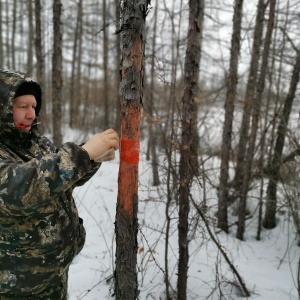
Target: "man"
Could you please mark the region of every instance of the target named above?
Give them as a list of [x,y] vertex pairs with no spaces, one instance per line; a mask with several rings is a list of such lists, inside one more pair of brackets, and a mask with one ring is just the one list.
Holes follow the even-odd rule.
[[82,146],[71,143],[63,144],[61,148],[56,148],[47,138],[39,133],[36,119],[42,106],[40,84],[20,73],[0,69],[0,300],[8,299],[23,300],[51,299],[56,300],[67,299],[67,291],[68,269],[73,259],[82,249],[85,239],[85,231],[82,220],[78,216],[77,208],[72,197],[73,188],[83,184],[95,174],[101,164],[94,161],[110,150],[118,149],[119,139],[117,133],[111,129],[95,135]]

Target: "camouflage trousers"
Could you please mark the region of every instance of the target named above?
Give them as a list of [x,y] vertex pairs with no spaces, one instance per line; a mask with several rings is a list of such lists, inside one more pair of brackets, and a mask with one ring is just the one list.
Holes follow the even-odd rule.
[[66,300],[68,299],[67,295],[68,283],[68,271],[66,271],[62,277],[60,282],[54,285],[45,288],[44,290],[37,294],[34,294],[26,296],[22,296],[7,294],[0,294],[0,300]]

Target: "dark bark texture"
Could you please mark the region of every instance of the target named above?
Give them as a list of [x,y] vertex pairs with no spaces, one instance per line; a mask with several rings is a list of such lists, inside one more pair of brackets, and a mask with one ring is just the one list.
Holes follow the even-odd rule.
[[[3,35],[2,22],[2,20],[0,23],[0,65],[3,66],[4,58],[3,40]],[[2,19],[3,21],[3,15],[2,0],[0,3],[0,15],[1,21]]]
[[265,40],[262,58],[261,70],[257,85],[256,97],[253,98],[252,103],[252,114],[251,131],[248,148],[246,156],[245,167],[240,198],[239,213],[237,233],[237,239],[243,240],[245,229],[246,207],[248,191],[249,190],[251,175],[255,151],[255,146],[258,127],[260,116],[262,97],[264,90],[266,74],[267,73],[270,47],[272,40],[272,36],[274,25],[275,12],[276,0],[270,0],[269,4],[270,4],[268,23]]
[[120,162],[118,184],[118,200],[116,216],[116,259],[115,282],[115,291],[116,299],[130,300],[138,298],[138,289],[136,263],[137,261],[137,241],[138,221],[137,217],[138,207],[138,168],[139,154],[140,132],[140,113],[142,101],[142,97],[145,36],[145,22],[147,11],[148,1],[140,1],[128,0],[122,2],[122,16],[120,32],[121,36],[121,50],[122,54],[121,61],[120,105],[121,115],[121,137]]
[[244,101],[243,115],[239,139],[238,152],[236,172],[234,182],[234,186],[238,192],[240,199],[241,197],[243,184],[243,180],[246,169],[245,167],[246,161],[246,151],[249,139],[249,129],[252,110],[252,103],[255,96],[255,92],[257,84],[258,69],[259,67],[260,51],[262,42],[263,28],[264,24],[265,8],[264,0],[259,0],[257,7],[256,24],[255,22],[254,36],[252,48],[252,51],[249,74],[247,84],[246,93]]
[[228,172],[231,147],[232,131],[232,126],[234,114],[234,109],[235,103],[238,72],[238,63],[240,51],[240,44],[241,28],[243,4],[243,0],[237,0],[235,4],[233,22],[233,31],[231,43],[231,48],[230,67],[227,85],[227,90],[225,108],[225,119],[223,128],[221,162],[219,194],[218,211],[218,222],[217,226],[227,233],[228,231],[228,188],[229,170]]
[[62,46],[61,23],[61,9],[62,5],[60,0],[54,0],[53,5],[53,15],[54,37],[52,65],[52,107],[53,129],[53,143],[59,147],[62,143],[62,135],[61,131],[62,119]]
[[179,254],[178,271],[177,294],[178,300],[186,299],[189,254],[188,247],[188,240],[189,222],[188,218],[190,207],[189,200],[190,188],[192,180],[195,174],[195,157],[193,160],[194,148],[193,150],[195,136],[197,115],[197,104],[195,100],[197,98],[197,89],[200,65],[202,27],[204,6],[204,1],[200,0],[191,0],[189,3],[189,26],[184,71],[185,85],[185,89],[182,101],[182,130],[181,153],[179,171],[180,180],[179,201],[179,222],[178,226],[179,234]]
[[267,197],[265,214],[263,224],[264,228],[270,229],[274,228],[276,225],[277,193],[277,185],[280,178],[279,170],[282,163],[282,155],[286,133],[287,133],[287,126],[288,122],[299,80],[300,64],[300,50],[298,50],[296,61],[294,66],[291,80],[288,94],[286,98],[283,111],[277,132],[277,137],[273,156],[269,174],[269,181],[267,189]]
[[[36,63],[36,67],[37,71],[36,72],[37,80],[39,83],[41,87],[42,93],[42,98],[45,99],[45,75],[44,77],[45,63],[43,53],[42,36],[41,13],[41,4],[40,0],[35,0],[35,47]],[[42,109],[41,110],[39,114],[39,119],[41,120],[41,124],[39,128],[43,131],[45,131],[46,115],[46,101],[43,101]]]

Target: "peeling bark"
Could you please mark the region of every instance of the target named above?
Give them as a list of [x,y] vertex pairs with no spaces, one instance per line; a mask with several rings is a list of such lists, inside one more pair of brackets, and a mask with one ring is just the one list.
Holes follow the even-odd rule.
[[137,261],[137,241],[138,221],[137,217],[138,207],[138,169],[139,155],[140,133],[140,113],[142,102],[143,73],[144,57],[145,33],[145,23],[148,1],[135,1],[131,0],[122,2],[122,22],[120,31],[121,35],[121,49],[122,53],[121,68],[120,98],[121,126],[120,132],[121,136],[120,159],[118,186],[118,199],[115,228],[116,234],[116,259],[115,282],[115,289],[116,299],[132,300],[138,297],[138,289],[136,263]]

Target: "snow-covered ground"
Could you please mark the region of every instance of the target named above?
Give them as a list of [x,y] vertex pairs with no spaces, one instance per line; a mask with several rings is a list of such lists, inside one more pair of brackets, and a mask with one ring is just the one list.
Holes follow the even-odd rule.
[[[92,300],[113,299],[113,269],[115,257],[115,245],[114,226],[117,196],[117,185],[119,161],[117,152],[115,161],[105,162],[93,178],[82,187],[75,189],[74,194],[80,214],[83,218],[87,233],[86,243],[82,251],[74,261],[70,268],[69,277],[69,300],[85,299]],[[232,234],[219,233],[215,235],[245,282],[246,286],[251,293],[250,299],[261,300],[278,300],[299,299],[297,288],[297,269],[299,257],[299,251],[293,225],[288,216],[288,212],[283,211],[279,218],[278,226],[273,230],[263,230],[261,242],[256,240],[257,220],[256,216],[247,221],[245,241],[241,242],[234,237],[235,228],[232,226]],[[166,199],[164,187],[156,188],[151,187],[151,171],[149,163],[145,159],[145,155],[141,152],[139,171],[139,219],[140,229],[139,233],[138,268],[140,299],[165,299],[164,271],[165,267],[165,205]],[[196,212],[192,208],[191,213],[193,234],[191,234],[188,288],[188,299],[243,299],[235,284],[237,282],[217,247],[211,240],[203,223],[198,217]],[[168,261],[171,287],[176,288],[177,275],[177,259],[178,255],[176,207],[174,204],[171,208],[172,219],[168,250],[169,254]],[[214,212],[217,199],[214,188],[207,183],[206,194],[208,205]],[[203,190],[194,190],[194,198],[199,203],[203,198]],[[215,164],[219,164],[214,160],[206,160],[206,167],[210,168]],[[257,207],[253,199],[250,207]],[[212,222],[211,227],[215,233],[214,227]],[[223,297],[219,296],[222,289]]]

